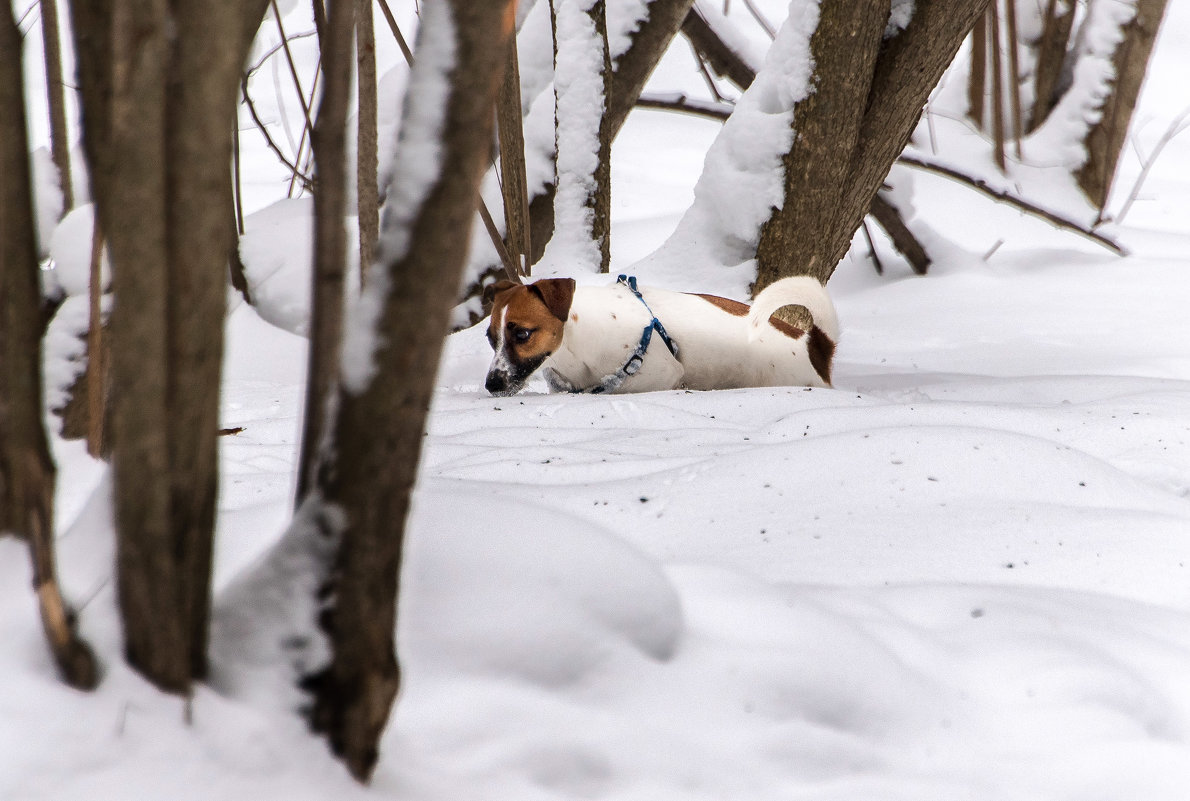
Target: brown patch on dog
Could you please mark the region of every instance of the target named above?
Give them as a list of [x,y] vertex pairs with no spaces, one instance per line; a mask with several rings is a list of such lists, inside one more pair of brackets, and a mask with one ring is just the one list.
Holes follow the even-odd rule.
[[[720,309],[734,316],[741,317],[746,316],[751,309],[748,305],[735,300],[707,294],[696,294],[696,296],[710,303]],[[805,333],[802,329],[789,324],[775,316],[770,316],[769,323],[782,334],[793,339],[800,339]]]
[[[572,279],[548,279],[526,286],[513,285],[497,292],[494,296],[488,332],[489,341],[495,349],[502,332],[508,358],[512,363],[523,364],[546,358],[558,348],[562,339],[564,324],[573,297],[574,283]],[[529,331],[526,341],[517,342],[517,332]],[[544,293],[540,286],[546,284]]]
[[831,385],[831,380],[833,360],[837,344],[818,326],[812,326],[807,347],[811,365],[827,385]]

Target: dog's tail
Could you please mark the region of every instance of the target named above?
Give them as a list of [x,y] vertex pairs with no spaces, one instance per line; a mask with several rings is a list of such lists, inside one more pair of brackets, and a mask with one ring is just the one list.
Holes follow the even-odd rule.
[[759,337],[762,324],[766,323],[774,312],[787,305],[800,305],[808,310],[815,325],[823,331],[833,342],[837,342],[839,337],[838,321],[834,305],[824,287],[817,279],[807,276],[795,276],[779,280],[768,286],[754,299],[748,317],[748,337],[751,342]]

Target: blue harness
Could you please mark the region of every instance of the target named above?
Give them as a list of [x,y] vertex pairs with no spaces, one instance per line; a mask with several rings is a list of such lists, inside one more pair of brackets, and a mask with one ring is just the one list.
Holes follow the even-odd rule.
[[654,331],[658,334],[672,355],[677,359],[679,350],[677,343],[670,338],[662,324],[645,301],[637,287],[637,282],[634,276],[619,275],[616,283],[626,286],[645,307],[651,318],[650,322],[645,326],[635,350],[623,366],[591,388],[586,390],[569,386],[564,387],[568,392],[579,393],[600,394],[613,392],[621,386],[627,378],[637,373],[643,364],[643,359],[649,347]]

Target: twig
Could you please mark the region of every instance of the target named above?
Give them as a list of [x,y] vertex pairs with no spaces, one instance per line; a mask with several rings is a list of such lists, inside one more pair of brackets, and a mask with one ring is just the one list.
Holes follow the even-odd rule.
[[[274,55],[283,49],[283,44],[279,43],[266,50],[256,62],[245,71],[248,77],[252,76]],[[296,34],[289,35],[289,41],[294,41],[318,35],[316,31],[307,31]]]
[[247,82],[248,77],[246,73],[241,85],[242,95],[256,126],[265,138],[267,146],[271,149],[284,166],[297,173],[306,190],[310,190],[312,186],[312,180],[300,171],[298,167],[288,160],[269,134],[266,125],[260,118],[248,91]]
[[103,236],[97,215],[93,221],[89,282],[89,312],[87,376],[87,451],[93,458],[101,458],[103,451],[104,433],[105,391],[101,297],[103,291],[102,282],[102,264]]
[[313,130],[313,124],[309,106],[306,102],[305,93],[300,82],[295,63],[281,19],[280,12],[276,0],[270,0],[275,20],[282,42],[282,47],[303,113],[306,126],[308,130]]
[[1142,160],[1142,168],[1125,202],[1115,217],[1115,223],[1121,223],[1133,204],[1138,198],[1140,191],[1160,153],[1169,142],[1190,127],[1190,107],[1186,107],[1171,123],[1155,145],[1148,158]]
[[398,45],[408,65],[412,67],[413,59],[413,54],[406,41],[399,29],[394,16],[386,0],[378,0],[379,5],[383,14]]
[[753,0],[744,0],[745,7],[764,31],[770,40],[775,40],[776,30],[755,5]]
[[494,246],[498,253],[508,279],[517,283],[522,283],[515,262],[507,249],[491,214],[482,198],[478,197],[477,204],[480,215]]
[[868,224],[866,216],[861,226],[868,244],[870,257],[877,275],[883,275],[884,271],[882,263],[877,253],[871,233]]
[[1006,192],[990,186],[983,180],[967,175],[949,167],[931,163],[910,155],[902,154],[896,161],[901,164],[933,173],[945,177],[972,188],[996,200],[1013,206],[1026,213],[1044,220],[1061,229],[1068,230],[1094,242],[1119,255],[1127,255],[1127,251],[1115,241],[1097,232],[1082,226],[1077,223]]
[[734,109],[732,104],[725,102],[717,103],[690,98],[683,93],[674,93],[670,94],[642,95],[636,102],[637,107],[672,111],[700,116],[721,122],[726,121]]
[[[304,128],[295,154],[295,163],[302,162],[303,150],[308,154],[305,164],[308,170],[309,162],[309,149],[305,147],[310,140],[310,128]],[[319,80],[321,76],[321,66],[322,60],[320,55],[316,63],[314,78],[312,84],[308,104],[312,105],[318,88]],[[294,186],[299,173],[295,170],[291,175],[287,196],[292,198]]]

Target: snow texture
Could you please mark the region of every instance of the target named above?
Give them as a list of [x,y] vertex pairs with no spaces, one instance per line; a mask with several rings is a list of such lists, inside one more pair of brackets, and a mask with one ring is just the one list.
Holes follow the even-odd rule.
[[[0,798],[27,801],[86,799],[429,801],[750,799],[948,801],[1185,801],[1190,780],[1190,383],[1189,138],[1172,140],[1127,220],[1112,231],[1133,253],[1124,259],[931,174],[895,169],[887,195],[920,236],[924,225],[957,245],[937,250],[929,276],[916,277],[877,233],[886,275],[875,276],[862,245],[840,264],[829,285],[844,326],[833,389],[771,389],[608,397],[547,395],[539,383],[517,397],[493,399],[481,389],[490,351],[480,327],[447,340],[409,522],[397,637],[404,681],[370,786],[357,785],[292,708],[302,700],[288,680],[325,658],[312,622],[326,544],[290,522],[306,341],[262,319],[272,302],[230,304],[220,425],[244,430],[221,439],[212,677],[187,700],[159,693],[126,667],[116,601],[110,470],[77,443],[50,436],[58,471],[55,517],[60,578],[103,668],[98,691],[79,694],[58,681],[39,623],[26,544],[0,536]],[[616,142],[613,259],[625,266],[658,249],[682,216],[719,125],[687,116],[636,111]],[[1190,57],[1190,5],[1171,2],[1131,134],[1145,153],[1183,108]],[[59,387],[77,369],[85,296],[68,297],[45,340],[47,383]],[[990,161],[984,140],[942,116],[963,88],[953,75],[936,96],[938,155],[971,167]],[[258,140],[245,136],[245,184],[251,212],[283,197],[288,176]],[[648,282],[688,291],[715,291],[728,282],[714,259],[693,259],[650,274]],[[681,45],[659,67],[653,87],[699,94],[701,81]],[[308,283],[308,259],[294,255],[287,267],[257,280],[261,295],[289,308],[279,283]],[[1013,166],[1023,192],[1059,195],[1042,165]],[[298,251],[300,233],[275,232],[271,249]],[[1127,152],[1118,179],[1126,192],[1140,164]],[[925,126],[916,133],[919,152],[930,152]]]
[[632,270],[655,280],[672,280],[693,267],[704,273],[706,267],[719,267],[711,290],[733,297],[747,297],[747,287],[755,275],[754,256],[761,226],[783,202],[783,169],[780,161],[795,135],[794,105],[812,92],[813,62],[809,43],[818,21],[817,0],[793,0],[789,7],[789,16],[779,31],[754,82],[737,103],[734,111],[707,154],[691,206],[665,244]]
[[555,69],[557,169],[554,210],[555,230],[540,264],[539,275],[599,273],[601,259],[599,243],[593,240],[594,212],[590,205],[597,191],[596,176],[599,154],[599,125],[605,109],[603,85],[604,42],[588,12],[595,0],[561,0],[555,5],[557,49]]
[[412,226],[442,169],[442,137],[450,88],[450,73],[455,63],[456,39],[449,7],[444,3],[427,4],[419,30],[415,64],[410,76],[392,181],[386,190],[376,262],[367,274],[368,280],[354,308],[345,320],[341,367],[344,391],[357,394],[365,390],[375,373],[376,327],[391,285],[390,267],[404,257],[408,249]]

